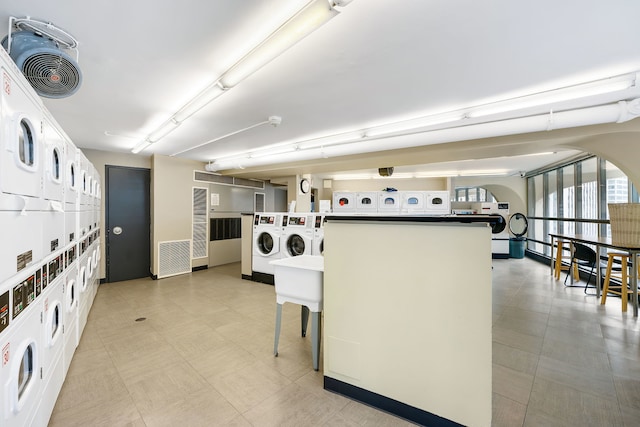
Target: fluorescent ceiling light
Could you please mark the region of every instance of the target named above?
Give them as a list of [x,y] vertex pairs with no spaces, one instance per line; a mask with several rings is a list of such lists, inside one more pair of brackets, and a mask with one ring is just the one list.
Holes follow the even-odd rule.
[[175,113],[173,117],[177,122],[181,122],[187,119],[197,112],[209,103],[224,93],[226,89],[221,86],[219,82],[215,82],[202,91],[186,104],[177,112]]
[[366,130],[366,137],[377,137],[379,136],[393,134],[416,130],[430,126],[445,124],[461,120],[465,117],[460,113],[437,115],[422,117],[415,119],[407,120],[374,127]]
[[352,142],[360,140],[365,136],[363,132],[357,131],[322,137],[313,139],[296,143],[299,149],[307,149],[335,145],[347,142]]
[[[353,0],[313,0],[274,32],[264,41],[247,54],[229,69],[214,83],[208,86],[180,109],[166,122],[159,128],[150,134],[146,139],[152,143],[157,141],[172,131],[181,123],[197,112],[228,89],[233,87],[324,24],[339,13],[333,6],[344,7]],[[142,142],[133,149],[143,146],[138,152],[147,147]]]
[[181,124],[173,119],[170,119],[161,125],[161,126],[148,135],[147,140],[151,143],[156,142],[177,128]]
[[327,0],[314,0],[280,27],[263,42],[251,51],[221,76],[220,83],[225,87],[230,89],[278,56],[286,50],[324,24],[339,13]]
[[613,77],[584,84],[575,85],[559,89],[552,90],[492,103],[478,107],[469,112],[468,116],[473,118],[480,117],[529,108],[550,105],[562,102],[569,101],[622,91],[634,87],[636,84],[637,73],[633,73],[624,75]]
[[152,143],[147,140],[143,140],[134,147],[131,151],[134,154],[136,154],[142,151],[151,145],[151,144]]
[[272,149],[268,149],[262,150],[255,152],[251,152],[249,155],[250,158],[258,158],[262,157],[279,155],[293,152],[297,150],[297,147],[294,145],[289,145],[291,146],[277,147]]

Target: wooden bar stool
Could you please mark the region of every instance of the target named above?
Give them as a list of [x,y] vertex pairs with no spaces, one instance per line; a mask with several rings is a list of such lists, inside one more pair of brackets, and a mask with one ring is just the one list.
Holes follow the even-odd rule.
[[[554,276],[556,280],[560,280],[561,272],[569,269],[569,265],[562,265],[562,260],[565,259],[569,261],[572,259],[571,253],[572,254],[571,242],[566,240],[556,239],[556,251],[554,269]],[[573,268],[574,278],[576,281],[579,280],[579,276],[578,265],[574,264]],[[567,245],[567,255],[565,255],[565,245]]]
[[[609,293],[621,296],[622,302],[622,313],[627,311],[629,289],[628,288],[628,274],[629,254],[617,252],[609,252],[604,282],[601,300],[601,306],[606,303],[607,294]],[[613,290],[611,287],[611,278],[616,278],[620,280],[620,289],[615,289],[619,287],[615,285]],[[620,267],[614,267],[614,261],[616,258],[620,258]],[[638,265],[638,270],[640,273],[640,265]]]

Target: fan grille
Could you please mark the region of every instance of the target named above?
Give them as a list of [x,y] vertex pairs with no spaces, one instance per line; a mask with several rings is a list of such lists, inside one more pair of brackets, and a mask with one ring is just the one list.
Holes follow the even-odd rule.
[[22,66],[22,71],[29,82],[40,96],[55,98],[65,97],[74,93],[79,87],[81,81],[81,77],[78,69],[75,64],[64,56],[42,52],[27,57]]

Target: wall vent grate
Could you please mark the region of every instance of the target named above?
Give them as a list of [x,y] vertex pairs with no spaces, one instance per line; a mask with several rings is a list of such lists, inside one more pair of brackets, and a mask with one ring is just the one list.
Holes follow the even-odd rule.
[[193,208],[192,229],[193,251],[193,258],[203,258],[208,256],[207,219],[207,188],[193,188]]
[[258,189],[265,189],[265,182],[260,180],[247,179],[221,175],[214,173],[199,171],[194,171],[194,181],[213,183],[225,185]]
[[166,241],[158,243],[158,278],[162,278],[180,274],[191,273],[191,240],[182,240],[180,241]]

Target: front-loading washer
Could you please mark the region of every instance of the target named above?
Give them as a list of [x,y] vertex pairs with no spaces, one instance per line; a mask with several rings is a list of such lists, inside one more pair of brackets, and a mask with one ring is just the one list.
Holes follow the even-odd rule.
[[333,204],[332,209],[334,213],[352,213],[356,212],[357,206],[357,193],[353,192],[333,192]]
[[472,204],[472,208],[475,209],[477,214],[493,215],[497,215],[501,216],[503,220],[499,227],[493,229],[491,246],[493,258],[509,258],[510,254],[509,247],[509,241],[510,237],[508,228],[507,227],[507,222],[509,218],[509,202],[482,202]]
[[67,373],[79,341],[78,336],[78,294],[79,290],[78,279],[78,264],[74,264],[65,271],[59,278],[64,284],[63,290],[64,294],[63,303],[63,323],[64,337],[63,362],[65,376]]
[[43,324],[42,349],[42,376],[43,384],[42,393],[38,410],[38,425],[47,425],[56,402],[57,397],[62,387],[65,376],[63,353],[64,348],[63,323],[62,317],[63,313],[64,295],[63,290],[64,282],[60,279],[52,286],[48,287],[49,291],[45,294],[42,302]]
[[37,408],[39,404],[42,391],[42,380],[40,371],[42,352],[41,300],[35,300],[35,269],[26,273],[22,273],[10,282],[6,282],[0,290],[0,295],[5,295],[8,289],[10,298],[10,310],[11,322],[5,334],[0,335],[0,348],[2,360],[0,368],[0,387],[2,391],[0,401],[1,426],[21,426],[32,425],[37,416]]
[[269,281],[266,277],[261,278],[260,275],[269,275],[273,276],[275,272],[275,267],[269,264],[269,262],[280,258],[280,242],[282,226],[282,214],[270,213],[257,213],[254,215],[253,238],[252,269],[254,278],[260,281]]
[[324,232],[325,214],[316,214],[313,216],[314,220],[313,226],[314,230],[314,235],[312,245],[312,255],[323,256],[324,254]]
[[398,215],[400,212],[401,202],[401,198],[399,192],[395,191],[380,191],[379,194],[378,209],[378,213],[388,215]]
[[301,255],[311,255],[312,253],[314,235],[313,220],[313,214],[306,213],[301,214],[289,213],[286,227],[284,227],[281,238],[282,242],[282,258],[293,257]]

